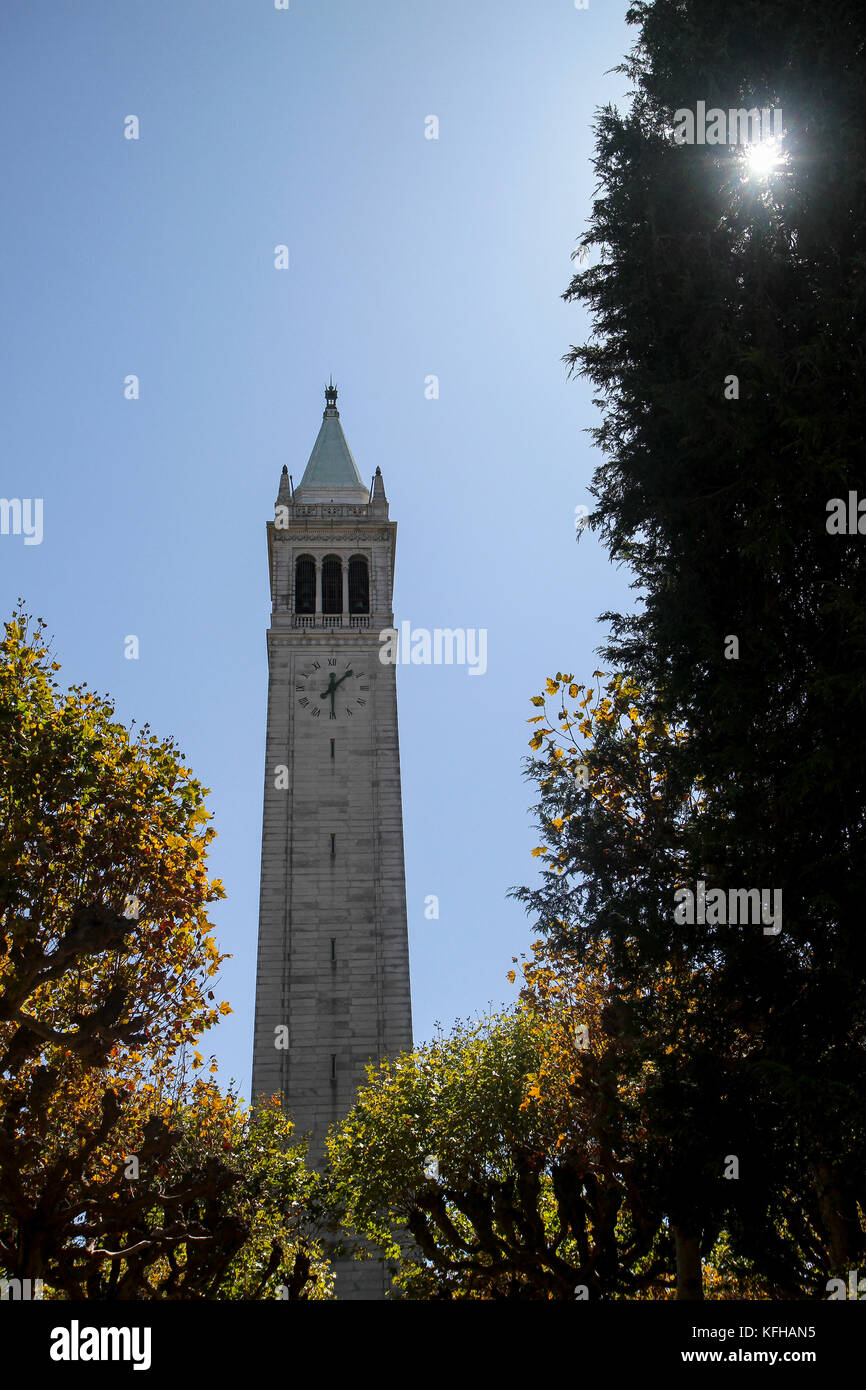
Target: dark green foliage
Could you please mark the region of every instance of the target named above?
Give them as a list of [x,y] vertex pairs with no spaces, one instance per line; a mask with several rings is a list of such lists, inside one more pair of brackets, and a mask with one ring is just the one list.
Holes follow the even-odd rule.
[[[636,879],[590,818],[570,882],[548,883],[531,904],[543,929],[582,896],[579,937],[608,933],[621,943],[618,969],[637,977],[674,949],[683,970],[713,961],[708,1013],[751,1030],[761,1047],[734,1071],[736,1101],[755,1115],[744,1143],[757,1164],[779,1164],[787,1154],[799,1212],[812,1205],[834,1268],[853,1267],[865,1251],[861,1218],[866,1127],[862,1081],[866,1016],[866,740],[866,535],[827,534],[828,503],[853,491],[866,498],[864,332],[866,325],[866,15],[861,6],[657,0],[629,12],[641,35],[626,68],[635,84],[632,107],[624,117],[608,107],[597,120],[598,196],[583,244],[591,264],[576,274],[565,297],[590,309],[595,336],[568,354],[570,366],[593,382],[603,421],[593,433],[605,456],[594,477],[594,525],[615,558],[632,566],[639,602],[634,614],[612,615],[606,657],[633,674],[661,718],[690,732],[669,758],[672,787],[704,786],[711,794],[706,814],[680,836],[687,883],[782,890],[784,924],[778,938],[751,927],[673,929],[662,829]],[[722,108],[781,107],[784,159],[767,179],[751,177],[741,147],[673,144],[673,113],[699,103]],[[686,1084],[720,1088],[710,1065],[717,1046],[698,1028]],[[754,1246],[754,1223],[741,1200],[740,1239]],[[737,376],[740,399],[725,399],[725,383]],[[739,641],[739,659],[725,659],[726,638]],[[699,1129],[691,1167],[703,1163]]]

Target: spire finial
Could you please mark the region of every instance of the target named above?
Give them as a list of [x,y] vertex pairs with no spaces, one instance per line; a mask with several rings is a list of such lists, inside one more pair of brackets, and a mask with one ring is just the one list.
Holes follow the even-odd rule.
[[326,404],[326,412],[331,410],[336,411],[337,399],[337,388],[330,377],[328,385],[325,390]]

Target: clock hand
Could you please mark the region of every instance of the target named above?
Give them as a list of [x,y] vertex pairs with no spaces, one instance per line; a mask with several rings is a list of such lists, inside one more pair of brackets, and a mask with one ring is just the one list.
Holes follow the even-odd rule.
[[333,671],[329,675],[329,684],[325,691],[320,693],[320,699],[324,700],[330,696],[331,704],[331,713],[334,714],[334,695],[336,687],[334,679]]
[[330,697],[331,703],[331,712],[334,713],[334,698],[337,687],[347,678],[355,673],[351,670],[347,670],[339,680],[336,680],[332,671],[329,675],[329,684],[325,691],[320,693],[320,699],[324,700]]
[[353,670],[348,670],[340,679],[335,681],[333,673],[331,673],[329,679],[330,682],[327,690],[321,693],[320,698],[326,698],[348,677],[354,674]]

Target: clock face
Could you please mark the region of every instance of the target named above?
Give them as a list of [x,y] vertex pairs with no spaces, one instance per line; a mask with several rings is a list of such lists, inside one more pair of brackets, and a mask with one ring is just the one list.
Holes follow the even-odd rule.
[[363,714],[370,704],[370,677],[359,668],[358,662],[343,654],[312,659],[295,677],[295,696],[300,713],[313,719],[329,721],[345,721]]

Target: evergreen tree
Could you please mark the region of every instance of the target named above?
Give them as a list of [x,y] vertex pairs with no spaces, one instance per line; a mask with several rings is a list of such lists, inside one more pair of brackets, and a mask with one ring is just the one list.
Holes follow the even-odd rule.
[[[716,1006],[737,1010],[759,1036],[767,1152],[796,1142],[831,1249],[832,1269],[852,1268],[863,1251],[864,1109],[861,1084],[866,1013],[866,939],[862,930],[866,837],[866,595],[865,535],[838,533],[833,499],[866,496],[863,462],[866,239],[865,15],[858,4],[716,4],[708,0],[658,0],[633,5],[629,18],[641,31],[626,69],[635,85],[629,112],[602,111],[597,124],[599,192],[582,246],[591,263],[575,275],[565,297],[592,310],[594,338],[569,353],[570,366],[593,381],[603,418],[594,434],[606,457],[594,476],[594,524],[616,558],[631,565],[640,602],[635,614],[604,614],[613,627],[606,655],[652,693],[659,715],[690,733],[673,755],[670,778],[681,789],[702,781],[715,791],[688,860],[711,886],[781,890],[784,916],[780,935],[730,926],[712,964]],[[759,168],[742,145],[675,142],[676,112],[723,110],[781,109],[784,131],[771,168]],[[695,962],[707,953],[706,929],[695,926],[684,947]],[[648,960],[663,948],[648,927],[638,934],[638,951]]]

